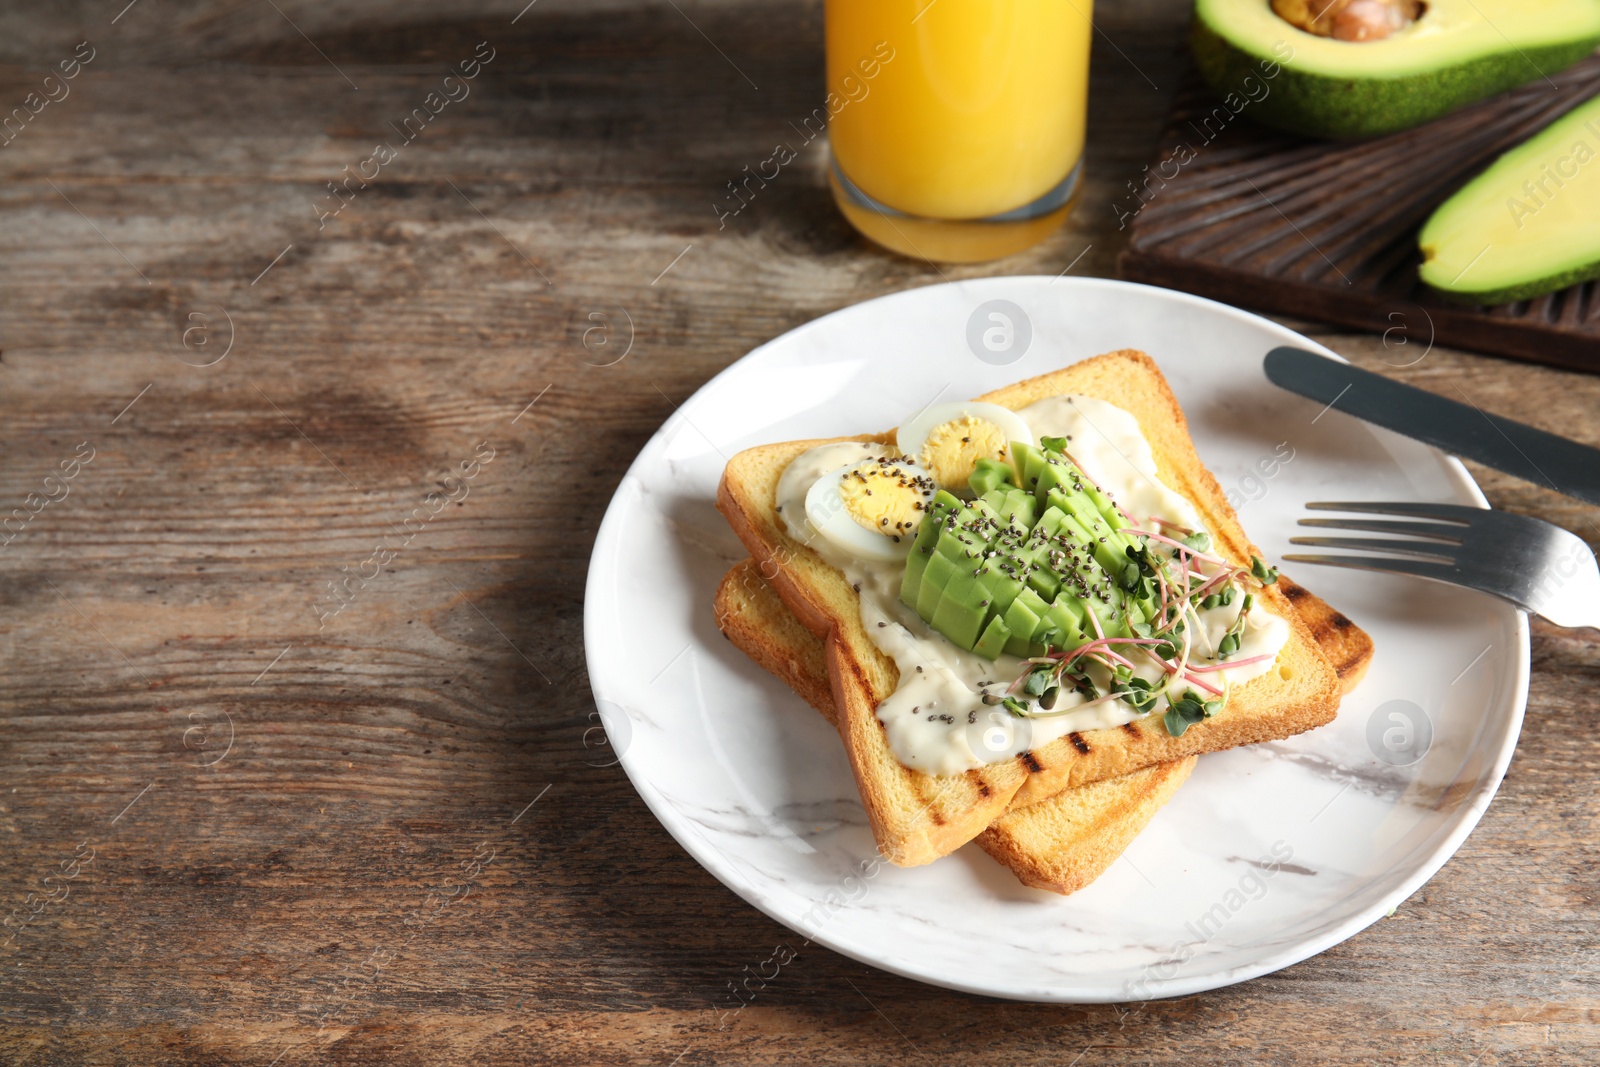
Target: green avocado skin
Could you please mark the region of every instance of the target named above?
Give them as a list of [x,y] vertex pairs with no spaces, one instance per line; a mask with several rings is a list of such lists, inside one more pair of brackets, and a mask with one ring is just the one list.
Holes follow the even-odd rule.
[[1600,258],[1594,262],[1554,275],[1495,290],[1472,291],[1444,289],[1429,285],[1429,290],[1454,303],[1491,307],[1523,300],[1529,300],[1563,290],[1600,277]]
[[[1243,102],[1243,114],[1260,123],[1302,135],[1343,141],[1379,136],[1415,127],[1466,105],[1578,63],[1600,44],[1598,37],[1479,57],[1458,66],[1396,78],[1343,79],[1294,70],[1292,58],[1285,63],[1271,56],[1252,56],[1221,36],[1197,17],[1192,26],[1191,49],[1205,81],[1225,98],[1230,92]],[[1255,95],[1245,92],[1246,77],[1254,77]],[[1249,99],[1258,94],[1260,84],[1270,88],[1260,100]],[[1278,67],[1276,75],[1269,78],[1265,72]]]

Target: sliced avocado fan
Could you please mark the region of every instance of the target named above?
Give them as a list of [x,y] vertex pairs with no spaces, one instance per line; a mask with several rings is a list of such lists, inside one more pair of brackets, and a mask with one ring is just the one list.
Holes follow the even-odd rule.
[[1600,97],[1578,107],[1496,161],[1443,204],[1423,226],[1418,239],[1424,261],[1419,273],[1424,282],[1451,298],[1487,306],[1531,298],[1600,277]]
[[1490,95],[1554,74],[1589,55],[1600,41],[1600,0],[1428,0],[1418,20],[1379,40],[1350,41],[1309,33],[1276,14],[1270,0],[1196,0],[1191,44],[1200,71],[1224,100],[1214,113],[1195,121],[1208,131],[1241,116],[1295,133],[1337,139],[1365,138],[1411,128]]
[[1011,474],[997,464],[980,465],[971,480],[977,498],[967,503],[941,490],[921,523],[902,579],[901,599],[935,630],[961,647],[993,660],[1003,652],[1021,656],[1042,656],[1050,649],[1075,649],[1100,634],[1129,637],[1157,611],[1149,582],[1128,581],[1129,548],[1143,549],[1122,532],[1128,524],[1115,505],[1071,461],[1059,453],[1013,441]]

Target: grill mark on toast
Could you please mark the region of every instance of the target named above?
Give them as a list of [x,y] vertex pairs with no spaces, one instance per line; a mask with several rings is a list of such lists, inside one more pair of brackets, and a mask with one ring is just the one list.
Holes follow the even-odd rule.
[[1018,758],[1026,765],[1030,772],[1034,773],[1038,773],[1042,772],[1043,768],[1031,750],[1020,754]]
[[1132,736],[1136,738],[1140,736],[1140,730],[1131,722],[1121,723],[1121,728]]
[[913,789],[921,810],[935,826],[945,826],[946,820],[939,809],[937,803],[941,798],[937,793],[930,799],[929,792],[923,782],[933,782],[934,779],[922,775],[914,776],[914,784]]
[[1282,584],[1282,591],[1286,598],[1292,602],[1297,601],[1308,595],[1308,590],[1298,585],[1291,582],[1286,582]]
[[992,795],[992,791],[988,783],[978,771],[971,772],[976,784],[978,791],[983,798],[987,798]]
[[1330,610],[1325,615],[1315,614],[1302,615],[1302,619],[1315,637],[1322,641],[1330,637],[1336,637],[1346,631],[1352,629],[1355,625],[1348,617],[1336,611]]
[[1075,749],[1082,755],[1087,755],[1091,752],[1091,748],[1079,733],[1074,732],[1068,735],[1068,736]]

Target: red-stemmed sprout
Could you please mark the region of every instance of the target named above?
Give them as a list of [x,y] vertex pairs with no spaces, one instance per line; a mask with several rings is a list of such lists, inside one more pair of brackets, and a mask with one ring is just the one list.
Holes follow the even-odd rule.
[[[1122,698],[1143,714],[1153,710],[1158,697],[1180,680],[1216,699],[1208,700],[1190,690],[1176,699],[1169,698],[1168,729],[1176,735],[1224,706],[1230,687],[1224,675],[1221,689],[1204,676],[1232,667],[1253,665],[1276,658],[1269,654],[1226,663],[1192,664],[1195,631],[1204,632],[1198,608],[1231,603],[1233,585],[1257,588],[1277,580],[1277,573],[1253,556],[1249,568],[1238,567],[1209,550],[1209,537],[1153,516],[1152,523],[1181,536],[1182,540],[1131,525],[1118,532],[1143,539],[1139,553],[1129,550],[1132,583],[1148,572],[1156,604],[1152,623],[1134,636],[1107,635],[1095,611],[1086,610],[1095,637],[1073,648],[1052,648],[1044,655],[1026,659],[1028,667],[994,703],[1003,703],[1014,716],[1052,717]],[[1238,650],[1254,596],[1246,593],[1239,612],[1216,651],[1225,659]],[[1066,709],[1054,710],[1061,688],[1069,685],[1090,699]],[[1162,671],[1154,682],[1139,675],[1132,655],[1144,656]],[[1088,672],[1093,666],[1112,680],[1109,689],[1102,693]],[[1168,547],[1170,555],[1150,551],[1151,542]],[[1031,707],[1022,697],[1037,697],[1037,707]]]

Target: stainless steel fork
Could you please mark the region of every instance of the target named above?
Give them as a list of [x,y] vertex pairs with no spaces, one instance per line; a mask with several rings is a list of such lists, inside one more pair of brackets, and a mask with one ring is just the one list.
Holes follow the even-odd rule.
[[1409,575],[1487,592],[1563,627],[1600,627],[1600,566],[1584,541],[1567,530],[1533,518],[1493,510],[1441,504],[1370,502],[1319,502],[1306,504],[1308,509],[1409,517],[1403,520],[1304,518],[1299,525],[1393,535],[1384,538],[1292,537],[1291,544],[1378,552],[1385,556],[1285,555],[1285,561],[1337,566]]

